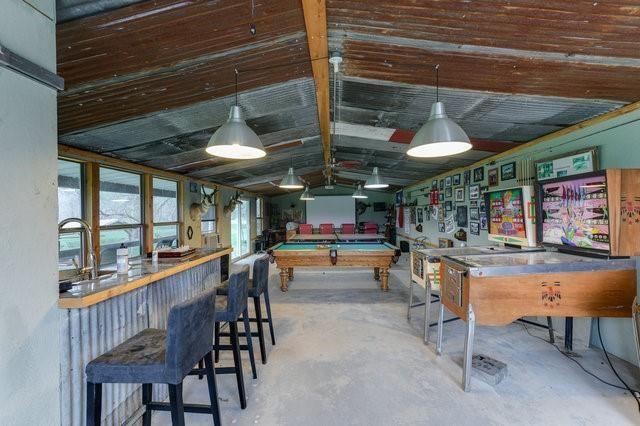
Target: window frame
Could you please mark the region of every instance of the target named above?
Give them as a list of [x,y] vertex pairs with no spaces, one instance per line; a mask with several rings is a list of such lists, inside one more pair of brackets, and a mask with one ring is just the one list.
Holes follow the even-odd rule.
[[107,265],[113,265],[113,263],[104,263],[102,253],[102,246],[103,248],[101,233],[103,231],[107,231],[129,229],[138,229],[140,237],[139,240],[140,256],[134,256],[131,258],[143,258],[145,249],[144,245],[145,235],[145,204],[146,194],[144,184],[144,173],[103,164],[97,164],[98,170],[97,176],[98,180],[98,193],[92,195],[97,198],[98,205],[100,206],[101,191],[100,186],[102,181],[101,176],[101,170],[108,169],[139,176],[140,198],[140,206],[141,212],[140,223],[134,224],[109,225],[103,226],[100,223],[100,215],[98,212],[98,223],[94,225],[99,239],[99,246],[100,253],[99,257],[100,267]]
[[[86,162],[76,159],[64,157],[57,157],[58,165],[60,161],[64,161],[68,163],[73,163],[78,165],[80,169],[79,183],[80,185],[80,219],[86,220],[86,197],[87,193],[86,182]],[[85,267],[85,263],[84,254],[86,249],[85,244],[86,237],[85,234],[85,229],[77,223],[70,223],[68,227],[58,230],[58,262],[60,259],[60,237],[64,234],[74,234],[78,233],[80,238],[80,257],[78,267],[81,268]],[[58,264],[58,269],[59,273],[71,270],[73,269],[61,269]],[[67,218],[61,219],[57,217],[58,223]],[[57,188],[59,192],[60,186],[58,181]],[[58,203],[60,203],[60,198],[58,194]],[[57,176],[59,176],[59,166]]]
[[[150,238],[152,243],[152,249],[155,249],[155,227],[170,226],[175,226],[176,230],[177,247],[180,247],[182,240],[180,230],[180,226],[182,222],[181,211],[180,207],[181,201],[180,181],[155,175],[151,175],[150,178],[151,181],[149,199],[149,205],[152,211],[150,213],[152,217],[151,228],[149,231],[151,234]],[[176,221],[160,222],[156,222],[154,215],[154,180],[156,179],[176,183]]]
[[[255,212],[256,234],[257,237],[261,237],[264,230],[264,201],[263,197],[256,197],[256,208]],[[257,225],[260,223],[260,226]],[[260,230],[258,233],[258,229]]]

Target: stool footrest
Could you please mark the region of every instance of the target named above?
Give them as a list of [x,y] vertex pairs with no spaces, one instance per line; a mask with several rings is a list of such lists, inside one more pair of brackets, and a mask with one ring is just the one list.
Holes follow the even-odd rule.
[[[184,412],[206,414],[212,414],[212,408],[210,405],[200,404],[183,404],[184,408]],[[148,409],[158,411],[171,411],[171,407],[170,403],[160,402],[152,402],[145,404],[147,410]]]
[[[231,345],[218,345],[213,347],[213,350],[233,350],[233,346]],[[248,346],[246,345],[239,345],[240,350],[248,350]]]
[[[221,337],[230,337],[230,333],[226,332],[220,332],[219,335]],[[241,337],[246,337],[246,333],[244,332],[238,332],[238,335]],[[251,335],[253,337],[259,337],[259,333],[257,332],[252,332]]]
[[236,374],[236,370],[235,367],[218,367],[216,368],[215,369],[215,373],[218,374]]

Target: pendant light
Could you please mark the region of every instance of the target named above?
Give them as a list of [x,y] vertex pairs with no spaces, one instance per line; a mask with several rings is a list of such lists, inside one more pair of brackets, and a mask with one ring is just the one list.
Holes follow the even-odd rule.
[[385,183],[379,174],[378,167],[374,167],[372,174],[366,181],[364,187],[366,189],[376,189],[387,188],[390,184]]
[[238,103],[238,70],[235,68],[235,105],[231,107],[227,122],[217,129],[210,139],[205,152],[215,156],[232,159],[254,159],[263,157],[267,154],[262,143],[257,135],[246,123],[241,109]]
[[315,198],[309,191],[308,185],[302,194],[299,199],[305,201],[310,201],[315,200]]
[[301,189],[305,187],[300,180],[298,176],[295,175],[293,165],[293,155],[291,158],[291,165],[288,170],[288,173],[284,176],[279,185],[280,188],[287,189]]
[[436,102],[432,105],[429,119],[414,136],[406,155],[414,157],[439,157],[457,154],[464,152],[472,148],[469,138],[462,128],[452,120],[448,118],[445,112],[444,105],[438,98],[439,91],[438,70],[440,65],[435,65],[436,77]]
[[358,184],[358,186],[354,193],[353,193],[352,197],[358,199],[365,199],[369,197],[363,192],[361,184]]

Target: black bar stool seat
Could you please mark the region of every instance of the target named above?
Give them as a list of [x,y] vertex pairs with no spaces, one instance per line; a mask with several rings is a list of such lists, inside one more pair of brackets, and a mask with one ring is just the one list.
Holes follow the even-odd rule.
[[[101,425],[102,383],[142,383],[142,402],[146,409],[142,419],[143,426],[151,426],[151,410],[171,411],[172,425],[177,426],[184,426],[184,412],[213,414],[214,425],[218,426],[221,422],[218,401],[216,380],[212,354],[212,339],[214,331],[215,305],[215,290],[211,289],[187,301],[174,305],[169,312],[167,330],[150,328],[144,330],[88,363],[85,369],[87,385],[87,402],[86,425],[91,426]],[[200,360],[204,360],[205,367],[203,372],[207,375],[210,405],[198,404],[184,404],[182,394],[183,380]],[[152,401],[152,386],[157,383],[168,384],[170,404]]]
[[[248,321],[257,323],[257,332],[251,333],[251,336],[259,338],[259,343],[262,363],[266,365],[267,361],[266,346],[263,328],[263,323],[268,323],[272,345],[276,345],[275,335],[272,318],[271,311],[268,288],[269,270],[269,261],[268,256],[261,256],[254,261],[253,268],[253,279],[249,279],[247,296],[253,299],[256,317]],[[228,295],[229,281],[226,281],[217,287],[217,295]],[[263,319],[260,296],[264,296],[267,317]],[[227,336],[227,333],[221,333],[220,336]],[[246,333],[240,333],[241,337]]]

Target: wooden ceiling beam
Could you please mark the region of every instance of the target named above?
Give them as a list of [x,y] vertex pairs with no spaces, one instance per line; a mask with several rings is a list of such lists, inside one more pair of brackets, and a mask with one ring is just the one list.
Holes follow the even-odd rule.
[[325,167],[330,176],[331,171],[329,167],[331,154],[330,131],[329,85],[328,42],[327,23],[326,4],[326,0],[302,0],[305,25],[307,33],[307,39],[315,84],[319,124],[321,134],[323,149],[323,158]]

